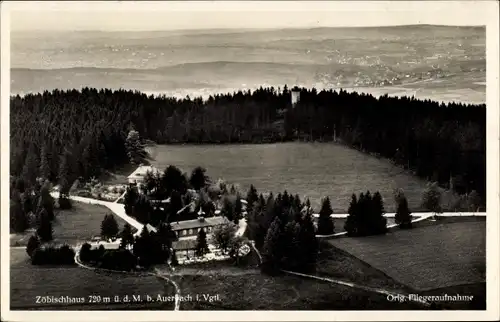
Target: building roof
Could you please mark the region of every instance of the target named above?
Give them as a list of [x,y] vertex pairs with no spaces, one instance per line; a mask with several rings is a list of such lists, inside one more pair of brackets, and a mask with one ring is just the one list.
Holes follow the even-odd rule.
[[131,174],[127,177],[130,179],[137,178],[141,178],[145,176],[147,172],[151,172],[155,174],[160,173],[161,173],[161,171],[155,167],[150,165],[149,166],[141,165]]
[[171,225],[173,231],[188,229],[207,227],[217,226],[218,225],[227,223],[227,219],[225,217],[219,216],[215,216],[217,217],[205,217],[204,220],[196,219],[176,222],[172,222]]

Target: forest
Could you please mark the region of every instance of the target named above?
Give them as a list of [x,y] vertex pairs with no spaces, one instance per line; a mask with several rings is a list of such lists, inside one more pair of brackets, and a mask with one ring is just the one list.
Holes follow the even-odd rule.
[[210,96],[207,100],[187,97],[183,99],[161,96],[151,96],[135,91],[84,88],[80,90],[63,90],[11,97],[11,177],[22,178],[26,185],[34,184],[39,176],[55,182],[97,177],[105,170],[114,168],[130,162],[125,139],[132,128],[143,138],[161,144],[197,144],[260,143],[290,141],[307,141],[336,142],[391,161],[414,172],[417,176],[434,181],[461,194],[477,191],[485,203],[486,187],[486,105],[446,104],[406,97],[375,97],[368,95],[341,91],[293,88],[301,93],[298,104],[291,105],[291,90],[286,86],[282,89],[268,88]]

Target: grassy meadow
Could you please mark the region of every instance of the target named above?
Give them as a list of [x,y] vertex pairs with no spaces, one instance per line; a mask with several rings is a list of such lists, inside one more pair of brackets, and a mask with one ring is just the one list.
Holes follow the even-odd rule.
[[394,229],[384,236],[375,236],[355,238],[351,237],[334,239],[328,241],[334,246],[349,253],[415,290],[424,291],[463,284],[480,283],[485,281],[486,253],[486,227],[484,218],[478,218],[474,221],[460,222],[437,221],[433,224],[409,230],[402,230]]
[[[120,303],[95,303],[89,303],[88,296],[95,295],[112,298],[116,295],[122,296],[145,295],[157,296],[159,294],[166,296],[174,294],[173,286],[153,276],[130,276],[119,274],[113,274],[97,273],[91,270],[83,269],[77,266],[61,266],[57,267],[43,266],[34,266],[29,262],[29,258],[24,249],[16,248],[11,248],[10,253],[11,258],[10,275],[10,288],[11,310],[89,310],[154,309],[173,310],[173,303],[154,303],[150,304],[140,303],[130,303],[126,305]],[[36,296],[54,296],[85,297],[85,304],[42,304],[36,303]]]
[[[380,158],[335,143],[308,143],[294,142],[292,143],[261,144],[207,145],[156,145],[148,147],[151,164],[162,170],[171,165],[175,165],[188,174],[198,165],[207,169],[207,175],[213,180],[222,179],[231,184],[235,184],[245,195],[252,183],[260,193],[272,192],[276,194],[285,190],[302,198],[310,198],[313,207],[319,211],[322,198],[329,195],[334,213],[346,213],[353,193],[381,191],[387,212],[395,212],[394,190],[403,188],[412,212],[421,211],[421,197],[427,182],[418,178],[412,173],[397,166],[388,160]],[[108,177],[109,183],[125,182],[126,178],[133,170],[127,167]],[[448,210],[454,203],[455,197],[450,193],[443,193],[443,207]]]
[[321,198],[327,196],[331,198],[333,210],[337,213],[346,213],[352,193],[379,190],[386,201],[386,209],[391,210],[394,206],[393,190],[399,188],[404,188],[410,205],[415,212],[420,205],[421,195],[426,186],[426,182],[387,161],[338,144],[328,143],[304,143],[296,142],[279,144],[195,145],[158,145],[150,148],[151,164],[162,170],[172,164],[189,174],[197,166],[206,167],[208,176],[215,180],[221,178],[240,187],[245,194],[252,183],[259,192],[265,193],[272,192],[276,194],[285,190],[301,197],[309,197],[314,208],[319,209]]
[[399,310],[418,309],[422,307],[418,304],[389,302],[385,296],[326,282],[311,280],[293,276],[266,276],[257,272],[243,275],[230,276],[214,274],[210,275],[183,275],[178,281],[184,295],[192,294],[193,299],[198,294],[220,295],[211,302],[205,300],[182,302],[181,310],[359,310],[363,309],[374,310],[392,309]]
[[[88,241],[94,236],[100,235],[100,229],[101,223],[107,213],[112,213],[112,211],[101,205],[88,204],[72,201],[72,209],[64,210],[55,209],[55,216],[56,218],[53,224],[53,243],[58,244],[65,243],[71,245],[76,245],[83,242]],[[11,234],[11,246],[25,246],[34,231],[30,230],[20,234]],[[120,229],[121,230],[126,222],[118,216],[114,215]]]

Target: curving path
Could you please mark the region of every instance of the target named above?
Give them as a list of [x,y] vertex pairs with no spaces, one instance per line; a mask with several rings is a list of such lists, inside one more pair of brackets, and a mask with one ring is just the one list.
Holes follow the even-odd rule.
[[392,292],[386,289],[380,288],[374,288],[335,279],[328,278],[305,274],[291,271],[281,270],[288,274],[303,277],[324,281],[353,288],[359,289],[388,296],[390,295],[398,298],[402,298],[406,301],[410,301],[414,302],[419,303],[425,306],[430,306],[430,303],[428,302],[413,298],[408,296],[408,294],[403,294],[395,292]]
[[[373,288],[358,284],[335,279],[306,274],[301,273],[292,271],[282,270],[282,272],[292,275],[319,280],[331,283],[359,289],[388,296],[390,295],[396,297],[402,298],[406,301],[412,301],[426,306],[430,306],[430,303],[409,297],[408,294],[404,294],[392,291],[382,288]],[[252,240],[250,244],[258,256],[260,265],[262,262],[262,257],[259,251],[255,246]],[[411,221],[413,222],[422,221],[434,215],[432,214],[426,214],[426,215]],[[319,235],[315,237],[329,237],[346,234],[345,232],[326,236],[321,236]],[[387,227],[390,228],[398,225],[391,225]]]
[[[96,199],[77,196],[71,196],[70,194],[69,199],[71,200],[83,203],[101,205],[106,207],[133,227],[137,229],[136,235],[140,234],[144,225],[137,221],[137,220],[126,214],[125,209],[125,205],[114,202],[100,200]],[[157,229],[150,225],[147,225],[149,231],[154,231],[155,233]],[[57,192],[51,192],[52,198],[58,198],[59,196]]]
[[154,270],[155,273],[153,275],[161,279],[165,280],[173,285],[175,289],[175,300],[174,311],[176,311],[180,310],[180,303],[181,303],[180,299],[181,294],[179,285],[172,279],[168,276],[164,275],[161,271],[156,268]]
[[159,270],[155,268],[154,273],[148,272],[143,273],[139,272],[129,272],[112,270],[100,268],[92,267],[84,264],[80,261],[79,254],[81,245],[77,245],[74,249],[75,249],[75,254],[74,261],[80,268],[95,271],[111,273],[118,274],[124,274],[138,276],[154,276],[158,278],[166,281],[174,286],[175,292],[175,298],[174,311],[178,311],[180,308],[180,288],[177,283],[168,277],[163,274]]

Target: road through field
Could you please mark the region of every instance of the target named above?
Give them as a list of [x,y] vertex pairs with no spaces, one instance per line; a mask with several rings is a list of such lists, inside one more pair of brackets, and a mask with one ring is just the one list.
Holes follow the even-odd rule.
[[[106,207],[133,227],[137,229],[136,234],[140,234],[144,225],[140,223],[136,220],[126,214],[124,205],[118,203],[100,200],[92,198],[88,198],[77,196],[69,196],[70,199],[75,201],[84,203],[102,205]],[[55,192],[51,192],[52,198],[59,198],[59,193]],[[157,231],[154,227],[148,225],[148,230],[153,231]]]

